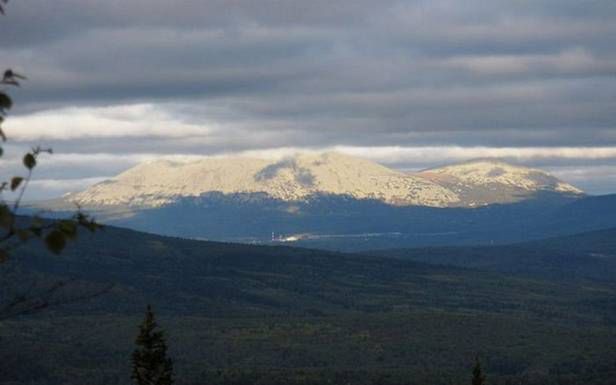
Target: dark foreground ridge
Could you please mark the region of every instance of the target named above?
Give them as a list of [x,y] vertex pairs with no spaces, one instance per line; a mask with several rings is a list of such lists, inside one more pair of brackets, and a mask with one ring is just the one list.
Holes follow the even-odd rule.
[[[480,353],[491,383],[557,384],[566,383],[608,384],[616,371],[614,351],[616,340],[616,281],[590,275],[573,275],[569,280],[543,270],[506,269],[442,266],[396,258],[345,254],[314,250],[194,241],[153,235],[110,227],[92,237],[84,234],[59,257],[51,257],[42,250],[30,248],[3,280],[16,289],[70,277],[77,280],[66,290],[84,290],[113,282],[111,291],[93,300],[55,308],[37,317],[25,317],[4,322],[0,333],[3,378],[18,384],[35,383],[126,384],[133,337],[145,303],[153,303],[166,330],[179,384],[318,383],[343,381],[360,384],[465,383],[476,354]],[[586,245],[603,244],[608,261],[613,259],[612,232],[608,231],[572,240],[580,250]],[[518,245],[506,259],[508,264],[527,263],[524,245]],[[439,264],[438,249],[426,249]],[[503,249],[493,249],[495,259]],[[551,248],[535,248],[551,254]]]

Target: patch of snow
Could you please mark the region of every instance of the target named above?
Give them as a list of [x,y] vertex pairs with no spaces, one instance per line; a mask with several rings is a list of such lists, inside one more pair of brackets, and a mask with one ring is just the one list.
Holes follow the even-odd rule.
[[289,158],[277,160],[241,157],[214,158],[186,161],[155,160],[140,164],[111,179],[97,184],[82,192],[70,195],[64,199],[84,205],[121,205],[157,207],[170,203],[182,197],[196,197],[209,192],[234,193],[263,193],[273,198],[289,201],[300,201],[316,194],[348,195],[358,199],[377,199],[390,204],[441,207],[460,206],[475,207],[491,203],[504,202],[516,195],[545,191],[572,194],[582,194],[580,190],[540,170],[511,165],[502,161],[486,160],[462,163],[412,174],[397,171],[364,159],[332,152],[326,153],[301,153]]

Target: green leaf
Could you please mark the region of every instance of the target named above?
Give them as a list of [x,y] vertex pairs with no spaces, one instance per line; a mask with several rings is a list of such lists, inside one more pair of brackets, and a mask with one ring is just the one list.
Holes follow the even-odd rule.
[[18,230],[17,231],[17,235],[20,240],[25,242],[26,241],[31,238],[32,234],[28,229],[20,229]]
[[34,155],[30,153],[28,153],[24,156],[23,161],[23,163],[26,168],[30,170],[34,168],[36,165],[36,159]]
[[42,236],[43,230],[43,224],[44,224],[40,217],[36,216],[32,219],[29,229],[33,235],[40,238]]
[[68,220],[64,220],[58,223],[58,230],[62,232],[68,239],[75,239],[77,235],[77,225],[74,221]]
[[7,110],[11,108],[13,104],[12,101],[12,99],[5,93],[0,91],[0,110]]
[[40,226],[32,225],[30,228],[30,232],[35,236],[40,238],[42,235],[43,231],[41,227]]
[[12,212],[6,204],[1,204],[0,207],[0,227],[7,229],[10,229],[13,224],[13,214]]
[[45,242],[48,249],[53,253],[58,254],[65,248],[66,244],[66,237],[61,231],[57,230],[52,230],[45,238]]
[[11,179],[11,183],[10,185],[11,191],[14,191],[20,186],[24,179],[23,177],[14,177]]
[[90,232],[94,232],[98,230],[103,228],[103,225],[100,224],[96,222],[94,218],[92,218],[81,212],[78,212],[74,217],[75,220],[78,225],[83,227],[90,231]]

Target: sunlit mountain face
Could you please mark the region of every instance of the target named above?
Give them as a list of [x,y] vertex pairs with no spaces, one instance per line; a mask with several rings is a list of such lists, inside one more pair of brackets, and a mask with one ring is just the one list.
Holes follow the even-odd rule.
[[206,193],[241,194],[261,193],[270,198],[289,202],[306,200],[315,195],[321,194],[347,196],[356,199],[374,199],[391,205],[441,207],[473,207],[499,203],[510,203],[532,198],[538,194],[547,192],[569,196],[583,196],[581,190],[540,170],[516,166],[498,160],[486,159],[461,163],[415,173],[397,171],[367,160],[337,153],[301,154],[275,161],[255,158],[233,157],[186,162],[154,161],[143,163],[119,175],[76,194],[70,194],[64,199],[83,205],[123,205],[143,207],[160,207],[186,197],[198,197]]

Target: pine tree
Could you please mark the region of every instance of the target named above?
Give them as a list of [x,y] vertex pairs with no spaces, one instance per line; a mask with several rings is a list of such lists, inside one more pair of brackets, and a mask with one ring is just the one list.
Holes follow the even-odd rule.
[[476,362],[473,370],[473,374],[472,385],[484,385],[485,383],[485,376],[483,373],[480,362],[479,357],[476,357]]
[[164,338],[163,331],[159,330],[151,307],[149,304],[147,307],[145,318],[140,327],[139,335],[136,340],[137,349],[132,353],[133,372],[131,377],[136,385],[169,385],[173,384],[173,364],[171,359],[167,357],[167,347]]

